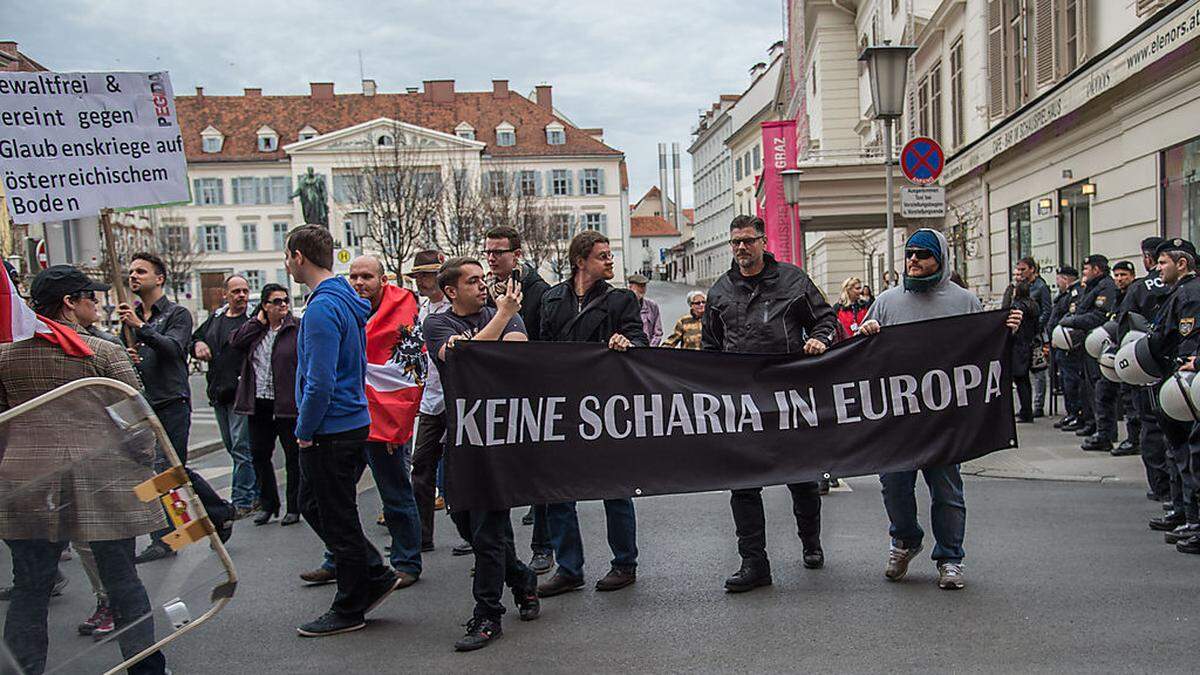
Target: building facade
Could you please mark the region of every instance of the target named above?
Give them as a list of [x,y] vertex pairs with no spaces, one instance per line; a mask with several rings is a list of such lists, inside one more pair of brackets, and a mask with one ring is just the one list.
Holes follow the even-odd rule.
[[695,282],[703,286],[708,285],[727,270],[732,259],[728,244],[728,225],[735,214],[733,198],[733,166],[732,155],[726,143],[733,130],[730,111],[738,99],[738,95],[722,95],[703,115],[693,131],[694,140],[687,150],[692,157],[693,173],[693,198],[695,205],[695,221],[692,258],[695,264]]

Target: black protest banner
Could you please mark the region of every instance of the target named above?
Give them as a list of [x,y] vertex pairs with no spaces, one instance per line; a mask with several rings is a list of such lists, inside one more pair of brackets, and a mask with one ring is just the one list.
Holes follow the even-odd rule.
[[447,496],[456,509],[494,509],[529,504],[753,487],[817,479],[825,473],[842,477],[960,463],[1016,444],[1006,310],[885,327],[877,336],[849,339],[820,356],[735,354],[646,348],[616,353],[599,344],[466,342],[449,351],[443,374],[448,429]]

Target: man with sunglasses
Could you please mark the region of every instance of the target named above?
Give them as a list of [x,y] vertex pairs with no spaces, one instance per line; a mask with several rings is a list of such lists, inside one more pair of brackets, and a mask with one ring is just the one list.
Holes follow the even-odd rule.
[[[904,285],[890,288],[880,294],[859,330],[861,334],[873,335],[880,332],[881,327],[983,311],[981,303],[972,293],[950,281],[945,255],[949,248],[943,234],[932,229],[922,228],[913,234],[906,243]],[[936,543],[932,555],[939,572],[939,587],[948,590],[962,589],[965,585],[962,566],[966,516],[963,484],[958,464],[939,467],[929,467],[922,470],[931,494],[931,520]],[[900,581],[905,576],[910,562],[922,549],[923,532],[917,520],[915,493],[916,470],[881,474],[884,504],[890,521],[891,546],[884,577],[892,581]],[[1013,333],[1019,328],[1023,314],[1020,310],[1012,310],[1006,323]]]
[[[729,352],[822,354],[836,340],[837,318],[821,292],[803,270],[792,264],[777,261],[766,249],[765,224],[761,218],[741,214],[732,220],[729,234],[734,260],[730,270],[718,279],[707,295],[707,306],[703,315],[701,340],[703,349]],[[741,567],[723,583],[728,592],[743,592],[772,584],[772,579],[766,549],[766,523],[760,487],[732,490],[730,503],[736,528]],[[820,539],[820,498],[818,481],[788,484],[792,496],[794,513],[803,549],[803,565],[814,570],[823,566],[824,557]]]

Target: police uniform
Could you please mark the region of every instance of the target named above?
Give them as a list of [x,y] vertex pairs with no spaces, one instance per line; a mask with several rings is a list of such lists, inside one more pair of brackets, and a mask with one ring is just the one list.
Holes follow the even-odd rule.
[[[1097,360],[1088,357],[1080,350],[1075,350],[1083,364],[1082,404],[1085,411],[1085,426],[1076,431],[1079,436],[1091,436],[1084,443],[1083,449],[1109,451],[1117,437],[1116,418],[1116,405],[1117,387],[1102,377]],[[1108,321],[1116,310],[1119,290],[1108,272],[1108,260],[1103,256],[1094,254],[1086,259],[1085,264],[1104,269],[1103,275],[1086,281],[1085,291],[1076,301],[1073,313],[1059,321],[1061,326],[1081,330],[1086,334]]]
[[[1196,354],[1200,343],[1200,277],[1191,272],[1172,287],[1157,311],[1148,338],[1150,349],[1163,373],[1172,373],[1176,368],[1178,359]],[[1194,432],[1193,424],[1174,420],[1164,414],[1156,405],[1159,424],[1165,439],[1172,508],[1162,516],[1151,520],[1151,529],[1168,530],[1184,524],[1200,524],[1200,513],[1197,508],[1195,481],[1189,466],[1189,456],[1192,448],[1200,449],[1200,439]],[[1196,256],[1195,246],[1185,240],[1176,238],[1164,242],[1156,251],[1156,256],[1172,251],[1182,251]]]
[[[1136,444],[1145,468],[1150,496],[1160,501],[1170,500],[1170,484],[1164,440],[1155,411],[1157,391],[1156,387],[1138,387],[1130,385],[1121,385],[1130,390],[1132,402],[1140,434],[1136,437],[1130,437]],[[1122,328],[1117,337],[1123,338],[1127,327],[1127,315],[1134,313],[1147,320],[1155,318],[1159,306],[1170,292],[1159,276],[1158,270],[1154,268],[1144,277],[1135,280],[1128,288],[1118,311],[1118,320]],[[1142,250],[1153,252],[1162,241],[1161,237],[1152,237],[1142,242]]]
[[[1069,351],[1053,348],[1055,368],[1057,368],[1064,401],[1065,417],[1054,426],[1065,431],[1074,431],[1084,426],[1083,417],[1084,410],[1081,400],[1082,361],[1078,351]],[[1075,282],[1056,297],[1048,325],[1051,329],[1067,316],[1073,314],[1083,290],[1080,282]],[[1060,268],[1059,275],[1068,272],[1074,277],[1074,269]]]

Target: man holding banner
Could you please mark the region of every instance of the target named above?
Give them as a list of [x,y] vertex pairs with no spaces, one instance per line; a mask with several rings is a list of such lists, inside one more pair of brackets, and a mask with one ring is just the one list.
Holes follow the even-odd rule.
[[[702,346],[703,350],[757,353],[789,353],[822,354],[836,340],[837,318],[820,291],[803,270],[794,265],[777,261],[766,249],[765,223],[761,218],[740,214],[730,223],[730,239],[734,260],[731,270],[718,279],[708,294],[708,302],[702,325]],[[766,549],[766,528],[761,486],[731,491],[731,504],[742,564],[740,569],[724,581],[727,592],[743,592],[772,584]],[[820,498],[818,481],[789,483],[798,531],[803,547],[803,565],[814,570],[823,566],[824,556],[820,541]]]
[[[973,294],[950,281],[950,276],[945,270],[947,241],[941,233],[924,227],[914,233],[906,243],[904,284],[883,291],[872,306],[859,333],[871,335],[879,333],[881,327],[951,316],[981,312],[983,307]],[[932,556],[938,567],[940,588],[948,590],[964,588],[963,565],[966,514],[963,484],[958,463],[943,466],[923,468],[922,472],[931,494],[931,518],[936,544]],[[900,581],[905,576],[909,564],[922,548],[923,531],[917,521],[915,491],[916,470],[881,474],[883,498],[890,523],[891,546],[885,576],[892,581]],[[1013,333],[1019,328],[1023,314],[1020,310],[1011,310],[1006,324]]]

